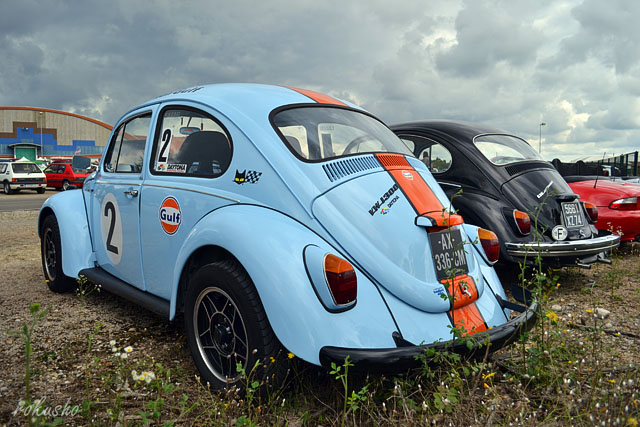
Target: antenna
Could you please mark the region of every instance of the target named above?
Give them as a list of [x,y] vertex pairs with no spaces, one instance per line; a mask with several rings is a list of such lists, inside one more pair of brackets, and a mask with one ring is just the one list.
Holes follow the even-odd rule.
[[[596,179],[594,183],[594,187],[593,188],[595,189],[597,185],[599,175],[598,174],[598,169],[596,166]],[[602,164],[606,155],[606,152],[603,153],[603,158],[602,158],[601,162]]]

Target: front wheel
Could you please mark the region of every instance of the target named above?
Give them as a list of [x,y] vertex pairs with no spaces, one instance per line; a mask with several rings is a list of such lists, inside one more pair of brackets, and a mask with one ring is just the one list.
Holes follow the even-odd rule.
[[73,290],[78,286],[75,280],[65,275],[62,268],[62,254],[60,233],[57,220],[55,215],[51,214],[44,219],[41,235],[41,255],[44,274],[49,288],[53,291],[59,293],[68,292]]
[[[242,375],[238,367],[245,371],[246,375],[259,380],[281,368],[277,363],[273,363],[280,354],[281,347],[271,328],[256,290],[250,278],[242,266],[234,260],[226,260],[208,264],[199,268],[189,282],[185,302],[185,322],[188,344],[196,365],[203,379],[214,389],[220,389],[228,385],[236,384],[242,388]],[[259,372],[252,372],[253,366],[258,366]]]

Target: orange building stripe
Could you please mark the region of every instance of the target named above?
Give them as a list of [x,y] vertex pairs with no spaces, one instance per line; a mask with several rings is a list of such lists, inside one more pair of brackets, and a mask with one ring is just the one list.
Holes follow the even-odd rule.
[[74,113],[67,112],[59,110],[51,109],[47,108],[25,107],[18,107],[0,106],[0,110],[31,110],[37,112],[49,112],[64,115],[70,116],[82,119],[104,127],[109,130],[113,130],[113,126],[92,118],[91,118]]
[[334,98],[324,94],[318,92],[287,86],[283,86],[306,96],[319,103],[346,106],[346,104]]

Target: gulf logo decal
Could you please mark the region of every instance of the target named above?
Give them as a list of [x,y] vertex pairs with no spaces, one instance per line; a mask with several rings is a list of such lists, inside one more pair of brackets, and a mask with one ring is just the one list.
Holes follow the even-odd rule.
[[160,207],[159,212],[159,217],[162,228],[164,232],[170,235],[176,233],[181,223],[182,217],[181,210],[178,201],[174,197],[170,196],[165,198]]

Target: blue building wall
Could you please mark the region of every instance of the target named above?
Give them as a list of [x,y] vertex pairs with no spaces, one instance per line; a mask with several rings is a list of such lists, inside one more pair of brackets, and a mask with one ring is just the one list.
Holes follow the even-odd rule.
[[58,142],[51,133],[34,133],[34,127],[16,127],[16,138],[0,138],[0,156],[13,156],[14,152],[13,147],[8,146],[18,143],[28,143],[38,145],[42,145],[43,150],[42,154],[38,148],[39,156],[74,155],[79,148],[81,154],[89,155],[90,154],[97,155],[102,154],[104,146],[96,146],[96,142],[92,140],[72,140],[72,145],[58,145]]

